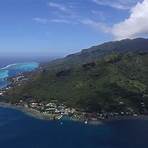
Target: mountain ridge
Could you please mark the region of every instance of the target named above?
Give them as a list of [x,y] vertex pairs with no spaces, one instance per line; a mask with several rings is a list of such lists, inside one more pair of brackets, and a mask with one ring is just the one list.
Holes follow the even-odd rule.
[[[87,49],[82,49],[80,52],[68,55],[66,57],[55,60],[47,64],[49,64],[49,68],[53,68],[54,64],[57,66],[61,65],[61,66],[66,64],[70,66],[75,66],[75,64],[77,65],[84,64],[88,62],[94,61],[98,60],[98,58],[109,54],[113,52],[121,53],[130,52],[148,52],[148,39],[141,38],[138,38],[134,39],[126,39],[118,41],[105,42],[105,43],[95,46],[93,46]],[[66,62],[68,61],[69,63]]]

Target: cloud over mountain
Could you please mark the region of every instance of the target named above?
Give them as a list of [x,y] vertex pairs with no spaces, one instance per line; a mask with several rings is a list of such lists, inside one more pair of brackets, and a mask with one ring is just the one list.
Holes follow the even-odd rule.
[[130,38],[134,38],[139,36],[143,36],[148,34],[148,0],[144,0],[144,1],[140,3],[139,1],[136,6],[133,7],[130,11],[130,16],[126,19],[123,21],[119,23],[115,24],[111,30],[111,32],[116,39]]

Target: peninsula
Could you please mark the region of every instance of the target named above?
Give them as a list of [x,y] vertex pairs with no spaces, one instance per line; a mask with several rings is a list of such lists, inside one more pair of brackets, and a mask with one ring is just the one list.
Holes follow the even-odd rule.
[[130,39],[106,43],[87,49],[81,51],[81,52],[65,57],[65,58],[52,61],[43,65],[35,72],[11,78],[12,84],[1,91],[1,102],[12,104],[16,106],[21,106],[27,109],[30,109],[38,112],[52,120],[58,120],[62,118],[87,122],[90,121],[97,121],[115,118],[126,117],[135,117],[148,114],[148,47],[148,39],[137,38],[139,39],[128,40]]

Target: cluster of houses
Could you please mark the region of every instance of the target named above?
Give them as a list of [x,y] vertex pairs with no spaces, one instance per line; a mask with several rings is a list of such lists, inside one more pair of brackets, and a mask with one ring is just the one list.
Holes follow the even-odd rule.
[[34,101],[26,102],[22,100],[19,101],[19,102],[14,105],[17,105],[22,106],[26,108],[33,109],[43,114],[44,115],[49,115],[47,116],[51,119],[61,119],[61,118],[66,116],[70,118],[71,117],[76,113],[76,110],[73,108],[68,107],[63,104],[56,103],[56,101],[52,101],[47,103],[48,102],[41,103],[43,102],[38,102]]
[[29,80],[24,74],[20,73],[18,75],[14,77],[8,78],[8,82],[7,86],[6,86],[2,88],[0,88],[0,96],[3,96],[5,92],[9,90],[10,89],[15,86],[19,86],[24,82],[28,81]]
[[4,96],[3,95],[5,92],[1,90],[0,92],[0,96]]
[[14,105],[17,105],[22,106],[26,108],[35,110],[43,114],[44,115],[48,116],[49,120],[50,119],[58,120],[66,117],[71,120],[82,121],[86,122],[84,123],[93,122],[97,122],[101,120],[111,119],[116,117],[123,116],[139,116],[132,110],[125,112],[104,112],[106,111],[99,113],[88,113],[81,111],[79,111],[73,108],[67,107],[66,105],[57,103],[57,101],[45,102],[38,102],[34,100],[28,102],[21,100],[19,102]]
[[25,75],[21,73],[20,74],[14,77],[10,78],[10,82],[11,82],[9,86],[11,87],[15,86],[19,86],[30,79],[27,78],[27,75]]

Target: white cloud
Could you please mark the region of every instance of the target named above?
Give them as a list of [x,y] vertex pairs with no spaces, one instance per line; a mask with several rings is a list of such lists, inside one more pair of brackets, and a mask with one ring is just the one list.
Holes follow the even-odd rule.
[[94,2],[99,5],[107,6],[118,9],[123,9],[124,10],[129,9],[134,5],[136,4],[138,0],[91,0]]
[[85,19],[79,22],[85,25],[87,25],[91,27],[96,29],[97,30],[102,31],[106,33],[109,33],[110,31],[110,27],[109,27],[105,24],[101,22],[97,22],[93,20],[89,19]]
[[60,23],[70,24],[74,23],[69,20],[65,19],[49,19],[37,17],[32,19],[34,20],[32,21],[35,21],[41,24],[45,24],[54,23]]
[[95,10],[91,10],[92,15],[98,18],[103,21],[107,20],[106,19],[106,18],[105,14],[101,11]]
[[44,18],[41,18],[37,17],[32,19],[34,20],[32,21],[35,21],[42,24],[47,24],[48,23],[48,19]]
[[[57,23],[73,24],[77,24],[77,20],[76,20],[78,16],[76,15],[74,11],[71,10],[73,9],[70,9],[69,5],[59,3],[51,2],[49,2],[48,5],[50,8],[53,8],[52,14],[55,14],[50,18],[43,18],[37,17],[32,19],[37,22],[42,24]],[[71,7],[72,5],[72,4],[70,5]]]
[[51,20],[50,21],[50,22],[57,23],[62,23],[68,24],[72,23],[68,20],[64,19],[53,19]]
[[133,38],[144,35],[148,34],[148,0],[144,0],[144,1],[140,3],[136,3],[138,4],[132,8],[130,12],[131,13],[129,17],[122,22],[119,23],[114,25],[111,31],[111,32],[117,40],[118,39],[129,38]]
[[68,12],[69,10],[63,5],[57,3],[51,2],[49,2],[49,6],[53,8],[55,8],[59,10],[64,12]]
[[[57,3],[50,2],[48,6],[58,9],[61,16],[55,17],[53,19],[45,18],[39,18],[39,17],[32,19],[35,21],[43,24],[54,23],[76,24],[81,24],[89,26],[95,29],[96,30],[101,31],[105,33],[112,34],[116,40],[117,39],[132,38],[148,35],[148,0],[143,0],[141,3],[141,0],[137,3],[136,4],[137,0],[90,0],[98,4],[103,5],[107,5],[114,8],[119,9],[128,9],[129,15],[129,17],[120,22],[113,25],[114,26],[108,26],[107,24],[100,22],[102,21],[106,22],[103,20],[104,14],[100,13],[99,10],[90,10],[91,14],[95,15],[95,17],[88,16],[88,19],[83,16],[80,14],[79,16],[75,15],[75,10],[74,12],[69,9],[64,5]],[[98,21],[96,21],[96,16],[97,16],[98,17]],[[64,14],[59,11],[66,12]],[[102,18],[102,19],[99,18],[103,17]],[[134,6],[132,5],[135,4]]]

